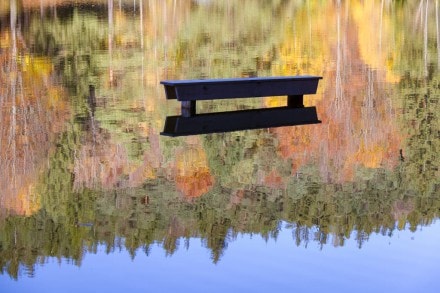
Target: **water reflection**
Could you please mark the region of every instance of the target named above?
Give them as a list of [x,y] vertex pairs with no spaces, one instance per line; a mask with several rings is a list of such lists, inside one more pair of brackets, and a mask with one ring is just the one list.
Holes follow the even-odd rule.
[[26,44],[23,40],[17,21],[17,9],[15,1],[11,1],[10,13],[11,26],[0,31],[0,60],[1,64],[0,79],[0,119],[2,125],[0,135],[0,184],[2,192],[0,198],[2,213],[6,210],[21,215],[29,215],[41,209],[39,198],[35,191],[35,182],[42,171],[48,153],[53,151],[53,145],[56,135],[64,129],[63,125],[69,114],[70,106],[64,100],[65,92],[56,82],[57,76],[51,66],[49,58],[34,56],[25,51]]
[[180,116],[167,116],[165,122],[164,131],[160,134],[173,137],[180,136],[230,132],[235,131],[248,130],[266,128],[315,124],[322,123],[317,119],[316,107],[308,107],[296,108],[284,106],[285,107],[276,107],[264,109],[254,109],[235,111],[208,113],[194,115],[190,117]]
[[[439,96],[437,34],[437,8],[428,1],[399,4],[388,1],[299,2],[295,1],[216,1],[200,4],[190,1],[93,1],[103,6],[90,4],[72,5],[69,0],[50,3],[13,0],[0,5],[1,119],[1,175],[0,268],[15,279],[23,266],[32,271],[34,265],[48,257],[67,258],[80,265],[86,253],[94,253],[100,244],[110,251],[122,244],[133,256],[140,248],[147,252],[152,245],[159,243],[168,254],[173,254],[188,238],[201,238],[216,263],[240,233],[258,234],[267,239],[278,237],[281,221],[288,222],[297,245],[305,246],[310,242],[340,246],[352,235],[361,248],[373,232],[391,236],[397,229],[415,230],[421,225],[429,225],[439,217]],[[179,104],[167,106],[159,80],[184,78],[294,75],[304,73],[324,76],[320,91],[308,104],[317,107],[322,124],[316,127],[260,130],[171,139],[159,136],[165,115],[179,112]],[[245,107],[277,106],[275,99],[231,103],[202,104],[205,111],[241,110]],[[90,84],[95,88],[95,102],[90,103]]]

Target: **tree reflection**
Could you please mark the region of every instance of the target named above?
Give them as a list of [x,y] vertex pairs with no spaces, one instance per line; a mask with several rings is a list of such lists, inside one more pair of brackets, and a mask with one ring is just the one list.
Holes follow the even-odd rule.
[[0,135],[0,181],[2,210],[9,210],[21,215],[28,215],[36,211],[41,206],[35,187],[37,179],[41,173],[46,155],[53,147],[54,138],[61,130],[68,113],[68,107],[63,100],[64,92],[57,84],[49,59],[31,56],[27,50],[17,19],[18,8],[16,0],[10,0],[10,27],[1,31],[0,36],[1,43],[0,58],[1,69],[0,74],[0,117],[2,125]]
[[[10,25],[0,31],[1,161],[2,211],[14,210],[0,221],[0,269],[17,279],[21,270],[32,272],[34,265],[45,261],[47,257],[68,258],[80,265],[85,253],[95,253],[98,246],[104,243],[108,253],[122,247],[134,255],[159,243],[169,255],[188,244],[190,238],[201,238],[215,262],[220,261],[229,243],[242,233],[257,234],[266,239],[276,238],[280,229],[290,229],[296,245],[308,246],[310,242],[341,247],[348,238],[354,237],[361,248],[373,232],[389,236],[397,229],[416,230],[419,225],[428,225],[439,218],[439,108],[438,54],[434,41],[438,36],[437,6],[422,1],[415,3],[393,3],[389,1],[310,1],[306,3],[295,1],[218,1],[203,6],[191,1],[146,1],[134,10],[132,1],[122,1],[121,5],[104,6],[113,1],[96,0],[105,10],[85,4],[80,9],[61,0],[50,4],[55,8],[65,7],[62,18],[26,10],[30,26],[16,25],[19,20],[16,0],[9,1]],[[171,140],[159,136],[163,116],[174,107],[165,105],[162,90],[157,85],[162,78],[268,75],[290,75],[299,73],[325,74],[320,92],[306,101],[317,106],[324,124],[317,126],[250,131]],[[220,110],[254,106],[259,102],[219,103]],[[277,105],[278,99],[265,99],[266,106]],[[71,110],[76,119],[65,122]],[[215,106],[207,103],[200,106],[208,109]],[[59,77],[65,88],[56,86]],[[66,92],[70,98],[68,104],[63,98]],[[97,90],[92,99],[91,86]]]

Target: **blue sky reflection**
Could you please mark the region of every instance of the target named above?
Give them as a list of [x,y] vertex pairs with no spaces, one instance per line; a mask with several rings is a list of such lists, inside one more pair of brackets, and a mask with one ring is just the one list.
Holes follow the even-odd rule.
[[322,290],[344,292],[438,292],[438,264],[440,260],[439,246],[440,240],[440,224],[437,222],[414,233],[407,230],[394,232],[392,237],[373,234],[360,250],[352,237],[341,247],[325,246],[321,248],[317,242],[311,242],[307,247],[301,246],[297,247],[292,238],[291,230],[283,228],[276,240],[272,239],[266,241],[259,236],[241,235],[234,241],[230,242],[224,256],[217,264],[213,264],[209,250],[205,248],[199,239],[191,239],[188,249],[180,249],[168,257],[160,246],[153,246],[148,256],[140,249],[133,260],[125,249],[106,254],[104,246],[100,246],[96,254],[86,254],[80,266],[73,265],[67,260],[58,261],[54,258],[42,265],[37,266],[33,278],[23,276],[18,283],[5,275],[0,276],[1,292],[118,292],[131,290],[135,291],[170,292],[249,292],[317,292]]

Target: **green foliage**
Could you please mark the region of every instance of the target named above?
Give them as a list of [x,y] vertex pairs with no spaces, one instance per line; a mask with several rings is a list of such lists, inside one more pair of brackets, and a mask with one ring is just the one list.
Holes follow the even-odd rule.
[[61,20],[57,18],[32,18],[32,22],[29,28],[28,37],[30,45],[34,53],[52,57],[55,64],[55,68],[62,74],[63,79],[63,83],[70,91],[73,96],[82,97],[88,95],[89,84],[96,84],[97,80],[102,69],[99,68],[100,56],[104,55],[108,47],[107,41],[108,29],[96,15],[87,14],[83,14],[74,8],[72,16]]
[[282,27],[272,24],[277,19],[285,16],[282,1],[250,1],[238,1],[233,4],[222,1],[217,1],[211,5],[198,7],[191,15],[191,21],[180,31],[173,60],[175,60],[178,71],[184,78],[223,77],[258,76],[270,75],[271,71],[270,65],[277,57],[276,48],[282,40]]

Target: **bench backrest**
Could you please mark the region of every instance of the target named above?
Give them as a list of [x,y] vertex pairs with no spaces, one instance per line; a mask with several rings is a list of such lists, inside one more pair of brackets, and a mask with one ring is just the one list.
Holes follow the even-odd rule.
[[167,99],[176,99],[180,101],[188,101],[205,100],[239,98],[258,97],[275,96],[290,96],[297,95],[316,94],[318,83],[322,77],[316,76],[293,76],[291,77],[272,77],[250,78],[222,79],[192,80],[175,80],[161,81],[165,88],[166,96]]

